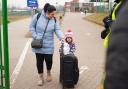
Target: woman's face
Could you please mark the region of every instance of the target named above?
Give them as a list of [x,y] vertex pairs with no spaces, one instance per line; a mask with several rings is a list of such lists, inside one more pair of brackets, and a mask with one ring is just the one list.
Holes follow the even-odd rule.
[[48,18],[50,18],[50,19],[54,17],[55,17],[56,11],[54,11],[50,13],[47,13]]

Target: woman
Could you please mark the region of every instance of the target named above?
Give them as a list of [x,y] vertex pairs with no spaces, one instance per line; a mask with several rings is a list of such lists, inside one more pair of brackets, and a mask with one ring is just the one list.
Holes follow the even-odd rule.
[[[47,70],[47,80],[48,82],[52,81],[51,70],[53,62],[54,45],[54,31],[55,33],[59,39],[60,40],[62,40],[64,37],[63,33],[62,33],[59,25],[54,16],[55,16],[56,10],[56,8],[54,6],[47,3],[46,5],[45,3],[44,9],[43,9],[41,14],[39,18],[37,20],[38,14],[34,15],[31,22],[30,26],[30,30],[32,33],[33,40],[34,39],[42,39],[43,33],[44,35],[43,42],[42,41],[43,47],[39,49],[37,49],[33,48],[33,51],[36,55],[37,64],[37,68],[39,76],[39,78],[38,85],[42,86],[44,82],[43,71],[44,73],[43,68],[43,63],[45,59]],[[46,32],[45,35],[44,32],[44,31],[46,29]],[[47,30],[46,28],[46,24],[47,26]]]

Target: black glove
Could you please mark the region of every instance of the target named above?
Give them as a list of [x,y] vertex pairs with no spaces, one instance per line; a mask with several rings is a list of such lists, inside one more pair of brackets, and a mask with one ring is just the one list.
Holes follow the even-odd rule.
[[104,39],[105,39],[107,35],[108,35],[110,30],[108,29],[106,29],[102,31],[101,34],[101,38]]
[[109,28],[110,27],[112,23],[112,19],[108,16],[106,16],[103,20],[105,28]]
[[118,3],[122,0],[116,0],[114,2]]

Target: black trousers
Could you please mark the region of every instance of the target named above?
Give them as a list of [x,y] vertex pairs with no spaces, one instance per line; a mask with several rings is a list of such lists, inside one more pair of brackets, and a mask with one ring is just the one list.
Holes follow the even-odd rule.
[[48,71],[50,71],[52,67],[53,61],[53,54],[44,54],[36,53],[36,57],[37,65],[37,69],[39,74],[45,72],[43,71],[44,59],[46,64],[47,70]]

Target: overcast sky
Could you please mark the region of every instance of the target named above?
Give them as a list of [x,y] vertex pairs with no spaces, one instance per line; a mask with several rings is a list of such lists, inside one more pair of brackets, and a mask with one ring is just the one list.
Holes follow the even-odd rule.
[[[25,7],[27,6],[27,0],[7,0],[8,2],[8,6],[12,6]],[[57,1],[59,3],[57,4],[65,5],[63,4],[67,1],[73,1],[71,0],[38,0],[39,4],[39,7],[43,7],[45,3],[49,2],[50,3],[55,5]],[[85,0],[80,0],[81,2]]]

